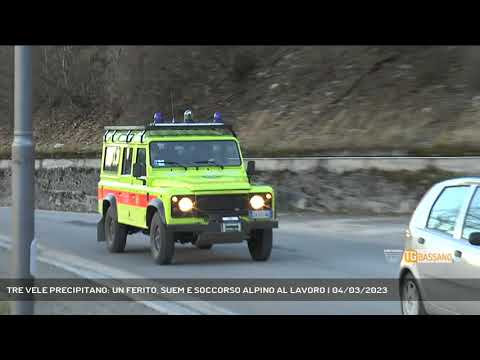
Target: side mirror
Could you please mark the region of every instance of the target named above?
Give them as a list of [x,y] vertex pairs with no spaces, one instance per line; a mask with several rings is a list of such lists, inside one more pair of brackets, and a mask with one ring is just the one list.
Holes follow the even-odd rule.
[[248,176],[250,176],[254,175],[255,171],[255,161],[248,161],[247,165],[247,169],[246,171]]
[[133,166],[133,175],[135,178],[139,178],[145,176],[146,176],[146,169],[145,164],[141,163],[135,163]]
[[475,245],[480,245],[480,232],[474,232],[470,234],[469,239],[470,244]]

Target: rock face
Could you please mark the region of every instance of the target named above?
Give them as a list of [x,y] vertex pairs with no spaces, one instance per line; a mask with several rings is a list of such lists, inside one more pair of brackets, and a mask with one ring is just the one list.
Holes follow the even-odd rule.
[[259,173],[256,177],[256,181],[272,184],[277,191],[278,206],[280,210],[307,210],[325,213],[374,214],[408,214],[413,211],[424,193],[433,183],[451,177],[449,173],[440,173],[432,178],[425,177],[423,181],[414,182],[413,179],[423,177],[423,172],[413,172],[405,174],[405,178],[397,177],[392,177],[390,172],[379,172],[372,170],[362,170],[341,174],[333,173],[321,168],[312,171],[297,173],[287,171]]
[[[277,192],[278,211],[314,211],[322,213],[377,214],[410,214],[423,194],[433,183],[452,176],[449,172],[439,172],[434,169],[428,169],[416,172],[395,172],[368,170],[362,170],[339,174],[323,168],[318,168],[300,172],[280,171],[259,172],[254,178],[254,182],[272,184]],[[99,177],[99,169],[76,167],[65,167],[63,168],[40,168],[35,171],[35,187],[36,207],[42,209],[64,211],[94,212],[97,206],[97,184]],[[11,205],[10,169],[0,169],[0,206],[7,206]]]
[[[38,169],[35,172],[35,204],[36,208],[40,209],[64,211],[87,212],[95,211],[97,204],[97,184],[99,177],[99,171],[95,169],[87,169],[68,167],[70,168]],[[11,173],[10,169],[0,169],[0,206],[11,206]]]

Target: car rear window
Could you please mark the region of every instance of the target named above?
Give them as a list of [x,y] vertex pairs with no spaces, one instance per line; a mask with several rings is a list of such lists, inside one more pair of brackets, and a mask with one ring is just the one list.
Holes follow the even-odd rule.
[[103,170],[106,171],[111,172],[115,172],[115,174],[118,170],[119,160],[120,156],[120,148],[117,146],[108,146],[105,150],[105,157]]
[[427,224],[427,228],[440,231],[452,235],[454,231],[457,218],[468,192],[469,186],[457,186],[453,187],[446,187],[439,196],[432,207]]
[[467,211],[464,225],[462,233],[462,237],[467,240],[469,239],[471,233],[476,232],[480,232],[480,188],[477,188],[473,197],[470,203],[468,211]]

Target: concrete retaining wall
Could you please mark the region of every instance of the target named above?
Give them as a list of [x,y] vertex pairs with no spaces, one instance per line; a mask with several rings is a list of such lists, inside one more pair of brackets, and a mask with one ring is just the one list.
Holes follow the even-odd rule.
[[[457,172],[461,172],[468,171],[480,174],[480,157],[378,157],[313,157],[309,158],[254,158],[245,160],[256,160],[256,168],[260,171],[289,171],[297,173],[307,171],[318,168],[322,168],[332,172],[340,174],[346,172],[375,168],[380,170],[389,171],[405,170],[416,171],[431,167],[446,171]],[[100,165],[100,159],[41,159],[35,161],[35,169],[42,169],[64,168],[68,167],[87,168],[99,169]],[[8,168],[10,160],[0,160],[0,169]]]
[[401,170],[416,171],[431,167],[433,167],[443,171],[462,172],[466,171],[480,173],[480,157],[439,157],[435,158],[421,157],[414,158],[410,157],[319,157],[315,158],[304,158],[250,159],[256,161],[256,167],[262,171],[281,171],[286,170],[297,173],[318,168],[322,168],[334,173],[340,174],[347,172],[355,171],[374,168],[386,171],[396,171]]
[[[277,191],[279,209],[284,210],[306,209],[322,212],[341,213],[408,213],[412,211],[422,194],[430,185],[427,181],[415,186],[391,179],[384,174],[372,173],[367,169],[376,169],[386,172],[397,171],[409,171],[406,176],[412,176],[420,171],[433,168],[458,175],[480,175],[480,158],[476,157],[449,158],[363,157],[336,158],[332,157],[311,158],[250,159],[256,161],[256,167],[259,172],[255,180],[273,185]],[[44,159],[36,160],[35,167],[36,182],[35,187],[36,207],[42,209],[73,211],[96,211],[96,187],[99,177],[100,159]],[[8,160],[0,160],[0,206],[8,206],[11,202],[10,178],[11,174]]]

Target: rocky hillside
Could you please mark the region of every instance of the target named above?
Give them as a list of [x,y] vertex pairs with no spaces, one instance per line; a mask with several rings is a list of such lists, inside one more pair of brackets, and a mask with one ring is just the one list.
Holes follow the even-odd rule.
[[[103,126],[110,124],[143,123],[150,120],[154,111],[162,111],[170,116],[173,96],[175,117],[180,119],[186,108],[192,108],[197,119],[210,117],[214,111],[220,111],[235,123],[245,148],[252,155],[292,155],[334,153],[442,153],[479,153],[477,119],[480,114],[480,47],[398,46],[258,46],[251,47],[217,46],[58,46],[34,48],[34,118],[36,151],[41,155],[91,155],[98,152]],[[13,47],[0,47],[0,153],[8,157],[12,132],[13,114]]]

